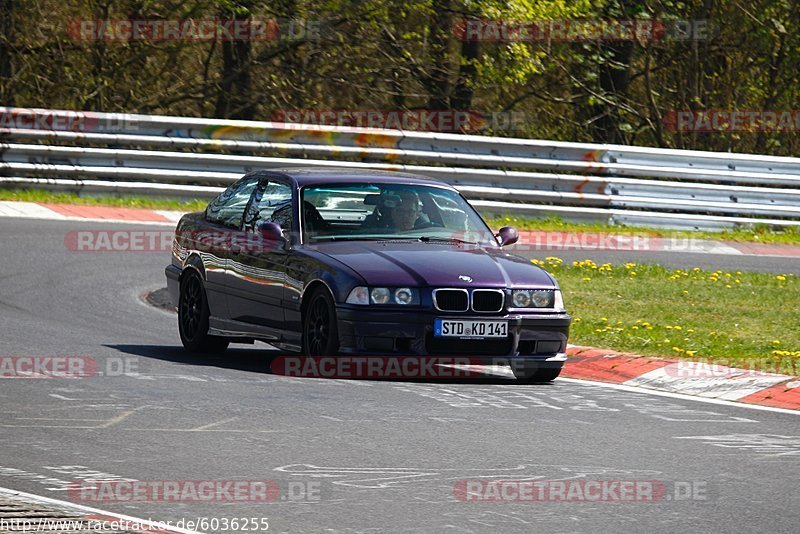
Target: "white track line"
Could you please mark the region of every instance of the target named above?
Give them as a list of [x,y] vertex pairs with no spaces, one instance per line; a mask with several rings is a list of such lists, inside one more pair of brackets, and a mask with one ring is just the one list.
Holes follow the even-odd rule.
[[800,415],[800,410],[794,410],[725,400],[713,398],[701,397],[690,395],[626,385],[595,381],[563,377],[559,377],[555,382],[569,382],[577,384],[596,386],[624,391],[648,394],[652,395],[700,402],[738,408],[743,408],[787,414],[796,415]]
[[166,522],[160,522],[141,519],[125,515],[80,505],[73,503],[50,498],[6,488],[0,487],[0,495],[6,495],[12,497],[19,497],[25,500],[37,503],[54,505],[71,510],[112,517],[132,523],[138,523],[139,525],[160,529],[165,532],[172,532],[180,534],[205,534],[201,532],[166,525]]

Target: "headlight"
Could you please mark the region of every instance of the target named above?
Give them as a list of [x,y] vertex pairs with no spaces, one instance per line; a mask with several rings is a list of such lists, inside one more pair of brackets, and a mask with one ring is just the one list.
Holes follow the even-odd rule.
[[531,299],[533,303],[533,307],[539,308],[543,308],[552,307],[553,303],[553,291],[531,291]]
[[531,302],[530,292],[526,290],[514,290],[512,300],[514,308],[524,308],[529,306]]
[[403,305],[416,305],[420,304],[419,290],[415,288],[402,287],[398,288],[376,287],[370,288],[362,286],[357,286],[351,290],[346,300],[347,304],[367,305],[371,304],[376,305],[390,305],[394,304]]
[[350,304],[365,305],[369,305],[369,292],[367,287],[359,286],[353,288],[346,299],[346,303]]
[[390,293],[389,289],[385,288],[373,288],[370,293],[371,298],[371,302],[375,304],[385,304],[389,302],[390,298]]
[[403,305],[407,305],[412,303],[414,299],[414,294],[410,288],[399,288],[394,292],[395,301],[399,304]]
[[560,291],[548,290],[512,290],[512,304],[514,308],[553,308],[556,303],[556,294],[560,294]]

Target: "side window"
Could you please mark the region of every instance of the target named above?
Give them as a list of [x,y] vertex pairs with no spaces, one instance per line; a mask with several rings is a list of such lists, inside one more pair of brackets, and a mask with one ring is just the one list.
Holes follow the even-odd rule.
[[238,229],[241,225],[244,212],[253,191],[259,182],[259,177],[245,177],[230,186],[213,201],[209,205],[206,211],[206,217],[208,221]]
[[292,189],[288,184],[271,181],[264,187],[259,187],[251,203],[248,207],[245,222],[245,229],[254,230],[259,222],[274,222],[280,224],[284,232],[291,232],[293,219],[292,198]]

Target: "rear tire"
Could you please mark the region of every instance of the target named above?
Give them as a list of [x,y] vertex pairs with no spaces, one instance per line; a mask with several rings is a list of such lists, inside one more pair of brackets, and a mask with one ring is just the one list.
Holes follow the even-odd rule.
[[339,348],[338,326],[334,301],[329,292],[321,287],[314,291],[310,297],[309,304],[303,316],[303,334],[302,341],[304,356],[335,356]]
[[181,341],[185,349],[191,353],[200,353],[223,354],[229,345],[229,339],[208,334],[210,313],[206,293],[200,276],[193,272],[188,272],[181,281],[178,312],[178,322]]
[[530,367],[523,365],[516,366],[512,364],[511,367],[513,373],[518,383],[528,384],[550,382],[556,379],[560,374],[562,368],[546,368]]

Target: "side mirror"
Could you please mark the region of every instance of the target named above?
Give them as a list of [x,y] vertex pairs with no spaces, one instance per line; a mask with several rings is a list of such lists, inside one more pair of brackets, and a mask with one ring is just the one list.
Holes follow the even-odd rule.
[[517,242],[519,238],[518,230],[514,227],[507,226],[500,229],[498,234],[495,236],[500,238],[500,247],[504,246],[511,245]]
[[276,242],[281,242],[285,241],[281,227],[278,223],[270,222],[263,222],[258,225],[258,232],[265,241]]

